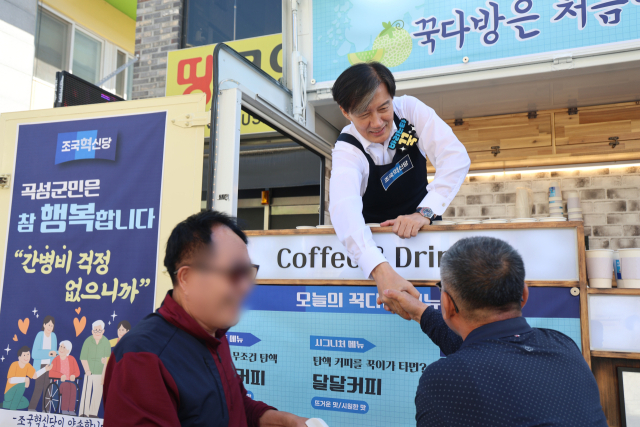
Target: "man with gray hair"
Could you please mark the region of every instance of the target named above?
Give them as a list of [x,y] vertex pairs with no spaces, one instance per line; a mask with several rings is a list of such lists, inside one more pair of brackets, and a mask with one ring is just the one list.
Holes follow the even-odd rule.
[[104,368],[111,354],[111,346],[108,339],[104,335],[104,331],[105,325],[103,321],[99,320],[92,323],[92,335],[86,339],[81,349],[80,360],[85,372],[82,394],[79,412],[81,417],[97,418],[100,405],[102,399],[103,385],[103,376]]
[[386,290],[384,294],[403,308],[447,357],[434,362],[425,369],[420,380],[415,401],[417,426],[549,426],[588,426],[607,427],[607,422],[601,407],[597,383],[573,339],[555,330],[530,327],[521,312],[528,299],[529,291],[525,281],[524,263],[517,251],[504,241],[489,237],[473,237],[457,241],[442,257],[440,271],[441,313],[404,292]]

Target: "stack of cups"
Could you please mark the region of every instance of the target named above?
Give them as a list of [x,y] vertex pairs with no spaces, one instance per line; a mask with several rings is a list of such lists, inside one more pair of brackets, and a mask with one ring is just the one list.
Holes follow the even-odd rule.
[[[621,273],[624,288],[640,288],[640,248],[630,248],[628,249],[621,249],[619,250]],[[619,283],[618,287],[622,287]]]
[[569,217],[569,221],[582,221],[583,219],[582,215],[582,211],[580,203],[579,193],[576,191],[570,191],[566,193],[567,201],[567,209]]
[[563,207],[561,194],[557,182],[552,181],[549,188],[549,213],[551,217],[563,217]]
[[613,259],[614,257],[613,250],[603,249],[596,249],[594,250],[587,250],[586,255],[587,273],[589,286],[593,288],[612,288]]

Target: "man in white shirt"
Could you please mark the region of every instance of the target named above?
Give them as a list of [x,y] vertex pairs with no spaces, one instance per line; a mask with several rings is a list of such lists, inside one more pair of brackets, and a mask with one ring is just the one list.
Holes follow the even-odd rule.
[[[338,77],[332,89],[332,93],[343,114],[351,123],[342,130],[332,154],[332,170],[330,184],[330,214],[337,236],[367,277],[371,277],[376,281],[382,301],[407,320],[411,317],[395,302],[383,296],[384,289],[405,291],[418,298],[420,293],[410,284],[396,273],[379,250],[366,223],[379,223],[383,226],[393,226],[393,231],[401,238],[415,237],[422,226],[428,225],[445,211],[458,191],[469,169],[470,161],[465,148],[455,136],[449,126],[429,107],[417,99],[409,96],[395,97],[395,81],[391,72],[379,62],[352,65]],[[427,183],[426,158],[436,167],[436,173],[432,183]]]

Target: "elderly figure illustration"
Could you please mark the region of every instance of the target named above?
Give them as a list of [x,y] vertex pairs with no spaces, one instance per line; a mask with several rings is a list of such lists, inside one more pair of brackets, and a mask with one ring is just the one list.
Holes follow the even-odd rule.
[[103,376],[104,368],[111,353],[111,346],[108,339],[104,335],[104,331],[105,325],[103,321],[98,320],[92,323],[92,335],[86,339],[81,349],[80,360],[85,372],[85,376],[83,384],[82,396],[79,410],[80,416],[93,418],[97,418],[98,413],[102,397],[103,387]]
[[60,409],[62,414],[71,415],[75,415],[75,406],[77,390],[75,383],[76,378],[80,377],[80,371],[76,359],[70,355],[72,348],[72,343],[67,340],[61,342],[58,351],[58,356],[54,358],[52,364],[47,367],[49,374],[49,378],[61,380],[59,388],[60,394]]

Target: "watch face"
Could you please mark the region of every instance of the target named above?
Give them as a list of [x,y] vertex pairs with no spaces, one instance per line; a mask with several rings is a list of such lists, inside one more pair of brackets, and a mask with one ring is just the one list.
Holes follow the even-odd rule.
[[433,218],[435,216],[433,212],[430,208],[421,208],[417,211],[419,211],[419,213],[425,217],[429,218]]

